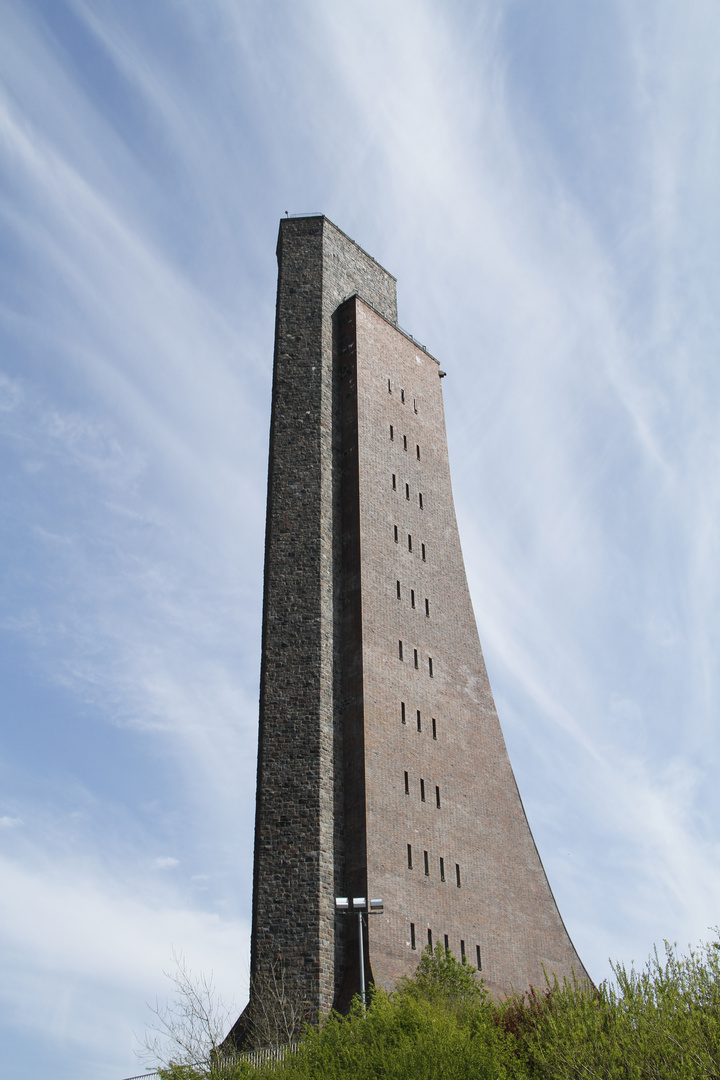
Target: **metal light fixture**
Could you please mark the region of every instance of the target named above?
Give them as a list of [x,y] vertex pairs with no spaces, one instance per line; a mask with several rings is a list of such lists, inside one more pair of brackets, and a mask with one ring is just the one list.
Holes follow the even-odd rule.
[[363,914],[381,914],[384,910],[384,904],[382,899],[368,899],[364,897],[355,897],[351,899],[347,897],[335,897],[335,906],[337,914],[348,914],[357,912],[358,918],[359,944],[360,990],[361,1002],[364,1010],[366,1004],[365,987],[363,926]]

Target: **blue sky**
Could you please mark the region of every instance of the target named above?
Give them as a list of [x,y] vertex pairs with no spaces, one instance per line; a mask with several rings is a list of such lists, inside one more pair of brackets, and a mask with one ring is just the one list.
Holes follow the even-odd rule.
[[609,975],[608,959],[643,961],[656,941],[696,942],[720,921],[719,569],[720,475],[720,202],[720,9],[710,0],[658,5],[654,0],[525,0],[245,3],[234,0],[5,0],[0,11],[0,787],[0,1074],[26,1080],[48,1071],[58,1080],[119,1080],[141,1070],[132,1052],[150,1017],[145,1002],[163,996],[173,946],[195,970],[211,971],[225,1000],[243,1004],[247,981],[264,517],[278,219],[285,212],[323,211],[398,277],[400,322],[441,360],[456,504],[473,600],[501,721],[535,838],[571,936],[595,979]]

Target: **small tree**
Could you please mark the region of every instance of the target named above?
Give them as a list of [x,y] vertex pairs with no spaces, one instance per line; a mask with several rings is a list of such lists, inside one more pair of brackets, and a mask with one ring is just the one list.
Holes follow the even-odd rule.
[[172,950],[173,968],[162,973],[173,983],[174,991],[171,999],[162,1005],[157,998],[154,1005],[148,1005],[154,1017],[142,1041],[138,1056],[143,1062],[179,1077],[185,1073],[194,1077],[208,1077],[217,1075],[215,1064],[228,1027],[232,1007],[226,1007],[217,993],[213,983],[213,975],[194,975],[187,965],[183,955]]
[[466,962],[459,962],[451,952],[438,943],[434,950],[429,946],[424,950],[415,972],[411,977],[404,976],[398,984],[397,994],[415,996],[455,1009],[476,1006],[487,999],[488,993],[482,982],[478,981],[476,969]]
[[259,1048],[270,1047],[279,1048],[297,1041],[314,1018],[311,1003],[293,991],[284,966],[279,960],[264,967],[263,973],[252,976],[249,1012],[249,1034],[252,1045]]

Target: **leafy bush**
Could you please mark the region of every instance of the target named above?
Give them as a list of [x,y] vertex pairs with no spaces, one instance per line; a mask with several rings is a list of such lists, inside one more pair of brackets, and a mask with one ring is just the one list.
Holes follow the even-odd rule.
[[246,1061],[209,1064],[203,1072],[175,1065],[161,1072],[162,1080],[195,1080],[202,1076],[228,1080],[250,1077],[260,1080],[552,1080],[720,1080],[720,943],[714,942],[682,956],[666,943],[663,958],[655,951],[642,970],[614,965],[615,985],[596,988],[583,983],[554,984],[494,1004],[471,965],[460,964],[440,946],[423,954],[414,977],[402,979],[393,995],[374,990],[366,1011],[356,998],[347,1017],[332,1014],[318,1029],[308,1028],[297,1052],[256,1069]]
[[297,1053],[286,1058],[281,1066],[260,1073],[284,1080],[348,1080],[370,1080],[379,1076],[400,1080],[466,1080],[512,1080],[521,1077],[510,1037],[494,1021],[494,1008],[484,988],[476,981],[474,969],[459,963],[440,946],[433,952],[424,952],[415,977],[403,979],[393,996],[375,989],[366,1012],[356,999],[347,1018],[332,1014],[319,1030],[309,1030]]
[[604,985],[597,989],[576,984],[554,985],[541,995],[534,991],[511,1000],[498,1008],[499,1023],[516,1041],[516,1050],[532,1077],[550,1080],[592,1080],[720,1080],[720,943],[705,945],[683,957],[678,955],[675,948],[666,943],[664,960],[655,952],[641,971],[614,964],[616,987]]

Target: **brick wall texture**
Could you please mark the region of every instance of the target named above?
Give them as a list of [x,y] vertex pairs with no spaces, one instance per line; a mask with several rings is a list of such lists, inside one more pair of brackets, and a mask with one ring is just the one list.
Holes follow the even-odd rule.
[[356,921],[335,915],[334,896],[382,896],[385,912],[368,918],[365,955],[368,980],[387,988],[414,969],[430,935],[477,967],[495,994],[544,983],[544,972],[587,977],[563,925],[531,834],[508,758],[483,659],[467,584],[453,504],[438,362],[397,327],[395,279],[328,220],[319,216],[281,221],[268,491],[251,959],[251,974],[260,979],[279,964],[291,989],[318,1013],[345,1006],[358,987]]

